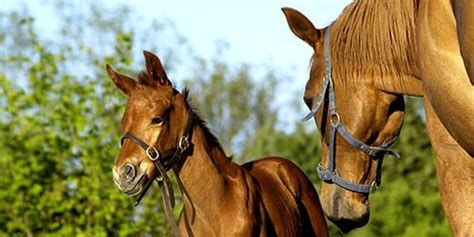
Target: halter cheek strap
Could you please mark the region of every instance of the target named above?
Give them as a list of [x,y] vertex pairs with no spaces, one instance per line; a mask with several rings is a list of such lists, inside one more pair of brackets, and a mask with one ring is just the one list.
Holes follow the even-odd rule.
[[[329,148],[328,167],[326,168],[320,163],[317,168],[320,179],[329,183],[334,183],[339,186],[351,191],[361,193],[368,194],[376,191],[380,185],[381,181],[381,172],[383,159],[385,155],[390,155],[396,159],[400,158],[399,154],[394,150],[388,148],[396,141],[397,137],[394,138],[390,141],[379,146],[370,146],[355,138],[344,126],[337,111],[336,106],[334,88],[332,77],[332,67],[331,62],[329,37],[332,24],[330,25],[326,31],[324,40],[325,60],[325,78],[320,92],[317,98],[313,98],[313,101],[311,111],[308,115],[304,117],[304,121],[311,119],[317,112],[324,101],[328,102],[329,116],[331,125],[329,141]],[[364,184],[358,184],[350,182],[342,178],[337,171],[336,168],[335,146],[337,134],[341,135],[347,143],[361,150],[377,161],[376,171],[374,179],[370,185]]]

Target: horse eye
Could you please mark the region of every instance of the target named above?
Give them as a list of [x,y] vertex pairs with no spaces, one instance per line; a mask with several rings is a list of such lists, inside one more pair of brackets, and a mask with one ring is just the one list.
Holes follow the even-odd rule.
[[152,117],[151,124],[160,124],[164,121],[163,118],[159,117],[154,117],[153,119]]

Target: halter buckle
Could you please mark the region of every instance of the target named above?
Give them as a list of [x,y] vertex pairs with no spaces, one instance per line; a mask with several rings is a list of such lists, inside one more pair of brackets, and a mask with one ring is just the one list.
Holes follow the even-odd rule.
[[370,187],[369,192],[372,193],[378,190],[379,188],[379,186],[375,180],[371,183]]
[[183,136],[183,138],[182,136],[178,143],[178,148],[179,148],[181,152],[183,152],[189,148],[190,144],[187,136]]
[[335,111],[332,111],[330,115],[330,120],[331,126],[335,128],[336,127],[339,125],[341,120],[340,117],[339,113]]
[[145,151],[147,155],[151,161],[155,161],[159,159],[160,158],[160,154],[159,153],[154,147],[150,146],[148,146]]

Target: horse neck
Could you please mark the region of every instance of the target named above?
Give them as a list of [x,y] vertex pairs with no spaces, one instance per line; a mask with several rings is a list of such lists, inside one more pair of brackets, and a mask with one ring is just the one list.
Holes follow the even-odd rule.
[[184,198],[184,203],[187,210],[190,207],[200,209],[200,213],[205,213],[212,206],[208,203],[216,203],[225,196],[225,182],[224,177],[231,172],[236,170],[236,164],[232,163],[226,156],[221,147],[215,142],[210,142],[206,140],[206,131],[203,130],[200,125],[196,125],[193,130],[192,141],[192,154],[187,157],[182,166],[179,172],[179,176],[183,184],[186,194]]

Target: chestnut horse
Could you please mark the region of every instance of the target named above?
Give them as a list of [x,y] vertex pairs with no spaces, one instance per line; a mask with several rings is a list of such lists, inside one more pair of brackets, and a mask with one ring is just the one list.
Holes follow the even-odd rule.
[[138,76],[138,81],[116,72],[107,64],[107,71],[109,76],[120,90],[128,96],[128,102],[121,123],[121,129],[124,133],[123,144],[113,169],[114,180],[119,189],[133,198],[137,204],[153,181],[158,178],[166,178],[166,171],[173,169],[184,192],[183,198],[184,206],[179,222],[179,235],[184,236],[328,236],[327,226],[316,191],[307,176],[295,165],[287,159],[275,157],[268,157],[239,166],[228,158],[217,140],[187,102],[187,92],[180,94],[171,84],[158,57],[145,51],[146,70]]
[[[309,118],[314,116],[316,124],[319,128],[323,145],[323,159],[317,170],[323,182],[321,192],[321,203],[327,217],[344,231],[365,225],[369,218],[368,194],[376,190],[380,183],[382,158],[386,153],[398,159],[398,154],[388,147],[397,137],[403,122],[404,110],[403,95],[425,96],[428,134],[437,156],[436,162],[437,176],[443,206],[454,235],[474,234],[474,159],[471,159],[474,130],[472,87],[463,64],[459,66],[461,54],[472,60],[473,42],[462,35],[459,42],[467,46],[464,51],[452,45],[458,43],[455,26],[456,20],[449,1],[436,0],[424,1],[360,0],[350,4],[333,24],[323,29],[316,29],[306,17],[297,11],[289,8],[283,9],[291,30],[298,37],[310,45],[314,50],[309,79],[307,83],[304,98],[311,111]],[[463,20],[472,19],[473,4],[457,0],[457,14],[465,13]],[[443,119],[441,113],[449,120],[459,119],[456,125],[465,131],[456,135],[456,128],[450,129]],[[461,21],[462,25],[457,31],[473,36],[472,25]],[[467,9],[460,7],[464,2]],[[473,65],[466,63],[466,68]],[[441,57],[435,57],[439,52]]]

